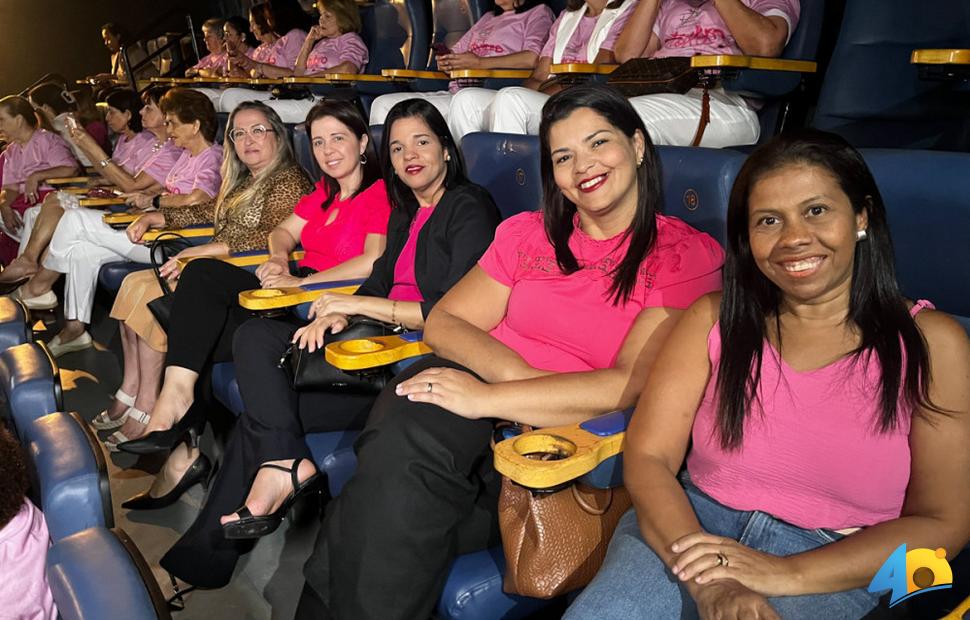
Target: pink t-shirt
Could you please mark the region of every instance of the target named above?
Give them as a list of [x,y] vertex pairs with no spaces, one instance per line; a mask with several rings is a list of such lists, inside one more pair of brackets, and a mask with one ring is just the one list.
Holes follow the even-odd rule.
[[43,514],[26,498],[20,510],[0,531],[0,589],[0,618],[11,618],[35,620],[54,620],[59,616],[48,584],[46,572],[46,561],[50,540]]
[[217,53],[211,53],[201,59],[193,68],[197,70],[211,70],[225,68],[228,56],[224,51]]
[[165,179],[165,192],[172,194],[188,194],[197,188],[202,190],[210,197],[216,197],[221,183],[221,168],[223,153],[223,147],[217,143],[214,143],[194,157],[188,150],[183,150],[179,158],[169,172]]
[[305,39],[308,34],[301,29],[293,29],[280,38],[274,43],[272,53],[269,58],[263,62],[277,66],[293,69],[295,65]]
[[521,355],[532,367],[557,372],[576,372],[611,367],[634,321],[642,309],[649,307],[685,308],[702,295],[721,288],[721,269],[724,259],[724,252],[715,240],[674,217],[658,215],[656,244],[641,265],[637,283],[628,302],[614,306],[607,292],[612,283],[611,271],[622,259],[630,243],[620,236],[596,241],[577,228],[568,243],[580,266],[579,271],[565,276],[557,264],[554,251],[545,234],[541,212],[528,212],[511,217],[498,227],[494,240],[478,264],[490,277],[511,289],[505,316],[490,334]]
[[435,209],[431,207],[419,208],[411,224],[408,238],[395,264],[393,285],[388,295],[388,299],[399,301],[411,301],[420,302],[424,301],[423,296],[417,285],[415,271],[416,250],[418,238],[422,228],[430,218]]
[[[298,266],[311,268],[315,271],[324,271],[363,253],[365,240],[368,234],[386,235],[390,210],[390,206],[383,180],[378,180],[356,196],[344,201],[335,200],[325,212],[320,208],[328,193],[323,180],[317,183],[315,191],[301,198],[294,209],[294,214],[306,221],[301,233],[301,241],[305,254]],[[335,211],[336,216],[333,222],[327,223]]]
[[307,59],[306,68],[307,73],[317,73],[346,62],[353,64],[357,72],[361,71],[368,63],[369,55],[366,45],[363,40],[357,33],[349,32],[336,37],[320,39],[314,46]]
[[272,44],[262,43],[247,54],[249,58],[257,62],[269,64],[273,64],[271,61],[274,55],[274,50],[275,42]]
[[[750,414],[745,418],[742,450],[724,452],[716,434],[716,386],[721,348],[719,324],[715,323],[708,336],[709,359],[712,365],[711,376],[694,421],[692,430],[693,446],[686,462],[693,484],[727,507],[743,511],[758,510],[805,529],[865,527],[900,517],[910,474],[909,436],[912,410],[900,400],[900,423],[896,430],[883,434],[876,429],[881,407],[878,391],[880,368],[877,356],[853,359],[850,355],[819,369],[801,372],[789,367],[770,343],[764,343],[760,382]],[[911,309],[914,316],[921,308],[933,306],[922,300]]]
[[[586,15],[581,20],[564,49],[560,63],[589,63],[587,52],[588,43],[594,31],[598,18]],[[618,16],[611,26],[605,39],[599,49],[612,51],[625,23],[633,12],[631,7]],[[563,19],[569,12],[564,10],[552,25],[548,38],[539,56],[553,58],[557,36]]]
[[135,175],[143,172],[160,184],[164,185],[167,176],[184,152],[182,148],[175,146],[173,142],[167,140],[160,144],[156,142],[151,145],[150,152],[144,162],[143,162]]
[[122,135],[118,139],[112,154],[113,162],[134,176],[152,154],[156,138],[150,131],[142,131],[129,139]]
[[[743,55],[742,51],[713,3],[694,0],[665,0],[661,5],[653,30],[661,42],[661,48],[652,56],[657,57],[706,55]],[[788,38],[796,27],[800,12],[800,0],[742,0],[742,4],[763,16],[779,16],[788,23]]]
[[[77,166],[78,164],[65,140],[58,135],[43,129],[36,129],[27,144],[23,145],[16,142],[10,142],[5,151],[6,161],[0,186],[15,186],[21,195],[24,191],[24,184],[28,176],[35,172],[61,166]],[[50,186],[45,184],[42,188],[50,189]]]

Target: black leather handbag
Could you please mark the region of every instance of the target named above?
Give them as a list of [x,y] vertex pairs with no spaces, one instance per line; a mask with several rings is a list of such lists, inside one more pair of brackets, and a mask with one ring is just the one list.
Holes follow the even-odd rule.
[[325,358],[325,346],[335,342],[398,334],[406,331],[402,326],[384,322],[360,315],[356,315],[349,318],[348,326],[338,334],[326,333],[324,340],[324,347],[311,353],[294,345],[289,347],[278,365],[290,376],[292,387],[297,391],[330,391],[363,394],[378,394],[393,376],[390,370],[387,366],[350,373],[346,372],[330,364]]
[[147,303],[148,309],[164,331],[168,332],[172,308],[174,301],[173,292],[168,282],[160,273],[160,267],[172,257],[189,246],[189,242],[179,234],[171,232],[163,232],[150,244],[150,259],[156,279],[162,291],[162,296]]

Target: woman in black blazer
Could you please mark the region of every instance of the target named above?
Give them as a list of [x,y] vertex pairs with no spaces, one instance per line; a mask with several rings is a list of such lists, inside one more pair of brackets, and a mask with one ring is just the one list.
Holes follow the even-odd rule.
[[160,564],[172,575],[172,584],[162,583],[163,589],[186,589],[182,584],[215,589],[228,583],[239,555],[251,546],[251,542],[236,538],[253,538],[275,530],[294,496],[320,487],[323,481],[303,440],[306,433],[362,428],[375,397],[347,393],[293,391],[287,376],[276,364],[291,341],[312,351],[322,346],[325,332],[345,329],[349,315],[362,315],[420,330],[435,303],[475,265],[492,240],[500,215],[488,191],[468,181],[462,157],[437,109],[421,99],[400,102],[387,117],[381,154],[383,173],[392,205],[385,254],[375,262],[372,273],[354,295],[324,294],[312,305],[309,324],[299,328],[294,322],[254,319],[241,326],[234,337],[234,361],[245,410],[234,429],[207,501],[193,525],[162,559]]

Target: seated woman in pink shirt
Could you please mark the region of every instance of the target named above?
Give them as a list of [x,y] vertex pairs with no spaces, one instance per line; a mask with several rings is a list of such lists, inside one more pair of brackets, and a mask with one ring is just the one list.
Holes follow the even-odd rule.
[[906,300],[897,285],[885,208],[874,180],[859,152],[835,134],[810,131],[777,137],[747,158],[733,189],[728,214],[728,248],[723,294],[706,295],[689,309],[664,346],[625,437],[624,479],[635,505],[620,521],[601,571],[566,614],[567,619],[674,618],[858,619],[877,607],[880,595],[866,590],[882,564],[897,547],[943,549],[951,560],[970,539],[970,342],[962,327],[927,301]]
[[[554,17],[552,10],[539,0],[497,0],[494,10],[485,13],[458,41],[446,54],[437,54],[438,69],[445,71],[464,69],[533,69],[548,37]],[[373,100],[370,111],[370,125],[382,124],[390,108],[398,102],[408,98],[423,98],[434,104],[448,120],[452,96],[462,87],[459,81],[449,83],[449,90],[423,93],[409,92],[384,94]],[[466,132],[451,125],[452,130],[459,138]]]
[[[436,354],[411,366],[395,378],[378,399],[356,444],[358,470],[330,506],[314,551],[303,570],[307,581],[297,616],[372,619],[425,618],[431,616],[459,547],[464,554],[495,544],[499,476],[493,470],[490,444],[496,419],[538,426],[565,425],[635,404],[660,345],[686,307],[719,286],[723,253],[716,241],[675,218],[661,215],[662,195],[658,158],[638,117],[620,93],[601,85],[582,85],[555,94],[544,107],[540,143],[544,195],[542,212],[527,212],[506,220],[477,266],[448,292],[428,318],[424,337]],[[380,591],[366,591],[353,584],[381,583]]]
[[31,205],[40,204],[45,196],[54,189],[44,183],[45,179],[57,177],[72,176],[80,169],[68,145],[60,136],[41,128],[38,116],[28,100],[18,96],[9,96],[0,99],[0,130],[9,142],[5,150],[5,163],[0,182],[0,215],[4,229],[0,237],[0,264],[7,265],[16,257],[19,239],[10,235],[17,236],[22,224],[21,216]]
[[225,20],[218,18],[210,18],[201,25],[206,48],[209,53],[193,66],[186,70],[185,77],[218,77],[223,75],[225,71],[227,56],[224,46],[224,28]]
[[58,615],[48,584],[46,572],[46,560],[50,539],[43,515],[25,495],[29,487],[29,483],[23,450],[15,438],[4,428],[0,428],[0,560],[0,581],[3,585],[0,591],[0,615],[5,618],[21,618],[35,620],[55,620]]

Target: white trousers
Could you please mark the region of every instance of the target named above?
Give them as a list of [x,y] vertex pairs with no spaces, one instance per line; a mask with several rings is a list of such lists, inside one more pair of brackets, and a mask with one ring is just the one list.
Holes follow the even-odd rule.
[[103,211],[79,208],[66,210],[57,227],[49,245],[47,254],[43,261],[43,267],[66,274],[63,305],[65,319],[89,323],[100,269],[103,264],[126,259],[144,263],[150,262],[148,247],[131,243],[125,232],[112,229],[102,222]]
[[455,140],[460,143],[462,138],[468,133],[485,131],[489,131],[489,124],[486,118],[486,112],[499,91],[477,87],[467,87],[461,89],[453,95],[450,104],[450,110],[448,120],[450,129]]
[[216,112],[220,112],[219,103],[221,97],[223,93],[223,89],[213,88],[193,88],[192,90],[206,95],[210,100],[215,108]]
[[[34,225],[41,211],[41,205],[37,205],[26,210],[23,215],[23,227],[21,231],[21,239],[18,251],[18,256],[23,254],[27,246],[31,236]],[[64,191],[59,191],[54,194],[58,203],[64,210],[80,208],[78,196]]]
[[[628,99],[643,121],[654,144],[688,146],[694,137],[700,117],[702,89],[694,89],[684,94],[667,93],[635,97]],[[756,143],[760,134],[760,127],[757,113],[747,106],[742,97],[725,93],[721,88],[710,91],[710,123],[706,129],[701,146],[715,148]],[[542,107],[549,96],[523,87],[509,87],[498,91],[484,107],[482,115],[483,130],[495,132],[538,135]],[[453,117],[456,112],[453,102]],[[482,96],[478,102],[486,101]]]
[[[450,106],[453,96],[449,91],[435,91],[433,92],[408,92],[384,94],[376,98],[371,104],[369,121],[370,125],[379,125],[383,124],[391,108],[399,102],[411,99],[423,99],[434,105],[448,122]],[[453,136],[457,140],[461,139],[457,136]]]
[[239,103],[246,101],[265,101],[271,99],[271,94],[269,91],[257,90],[246,88],[238,88],[234,87],[221,91],[218,101],[214,103],[217,112],[231,113]]
[[246,101],[262,101],[277,112],[284,123],[289,124],[298,124],[304,122],[309,111],[320,98],[293,100],[273,100],[270,91],[260,91],[242,88],[230,88],[223,91],[216,109],[220,112],[231,113],[239,103]]

